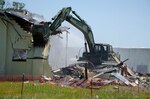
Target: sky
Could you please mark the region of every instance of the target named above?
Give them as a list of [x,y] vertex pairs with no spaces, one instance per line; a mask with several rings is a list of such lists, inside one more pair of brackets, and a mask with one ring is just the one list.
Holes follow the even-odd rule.
[[[72,7],[72,10],[76,11],[76,13],[90,25],[92,29],[94,37],[96,43],[106,43],[110,44],[114,47],[133,48],[150,48],[150,0],[42,0],[5,0],[10,2],[15,1],[22,2],[26,4],[25,9],[26,9],[34,13],[36,13],[44,16],[44,17],[47,21],[51,21],[51,18],[57,14],[59,10],[60,10],[64,7]],[[84,43],[84,39],[83,35],[79,30],[75,28],[70,24],[64,21],[63,25],[70,27],[69,44],[71,46],[75,46],[79,47],[83,45]]]

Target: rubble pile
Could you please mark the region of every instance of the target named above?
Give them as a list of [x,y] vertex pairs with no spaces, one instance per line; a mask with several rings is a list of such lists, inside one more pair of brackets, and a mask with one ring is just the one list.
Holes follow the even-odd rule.
[[61,68],[53,71],[53,77],[51,78],[47,78],[44,76],[41,77],[43,83],[44,82],[49,81],[55,84],[57,84],[63,86],[81,87],[91,88],[91,86],[95,87],[96,88],[100,88],[100,86],[102,86],[112,84],[131,86],[134,87],[139,86],[143,88],[150,88],[150,76],[148,75],[139,75],[130,69],[129,67],[125,66],[120,68],[114,67],[97,68],[92,70],[88,68],[87,67],[87,72],[88,78],[85,77],[85,67],[81,66],[78,64],[74,64],[67,67]]

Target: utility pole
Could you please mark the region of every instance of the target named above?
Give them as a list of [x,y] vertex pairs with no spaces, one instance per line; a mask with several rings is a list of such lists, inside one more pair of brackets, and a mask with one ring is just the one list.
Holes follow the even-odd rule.
[[66,50],[65,61],[65,65],[67,68],[67,62],[68,54],[67,56],[68,48],[68,32],[66,32]]

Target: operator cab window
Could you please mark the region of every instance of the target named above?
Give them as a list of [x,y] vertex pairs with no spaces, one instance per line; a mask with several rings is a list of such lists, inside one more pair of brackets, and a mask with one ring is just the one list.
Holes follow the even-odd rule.
[[107,50],[107,46],[103,46],[104,48],[105,53]]
[[27,50],[23,49],[14,49],[12,59],[14,61],[26,61],[27,57]]
[[99,45],[95,45],[95,52],[100,52],[101,50],[101,46]]

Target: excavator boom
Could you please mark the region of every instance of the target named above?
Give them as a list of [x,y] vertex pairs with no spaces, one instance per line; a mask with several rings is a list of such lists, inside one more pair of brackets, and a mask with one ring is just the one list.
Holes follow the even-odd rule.
[[[65,20],[67,21],[81,31],[84,35],[84,37],[85,37],[89,47],[90,52],[93,52],[94,51],[93,47],[95,43],[94,40],[93,34],[91,29],[89,25],[87,24],[86,23],[83,19],[81,19],[79,15],[77,15],[75,11],[72,11],[71,7],[68,7],[64,8],[58,12],[58,14],[52,19],[54,20],[50,26],[50,28],[52,31],[56,30],[60,25],[61,27],[61,25]],[[69,13],[73,12],[71,13],[75,15],[73,16],[77,16],[75,17],[74,17]],[[54,33],[51,33],[51,35],[54,35]]]
[[[58,27],[62,26],[61,25],[64,21],[65,19],[66,21],[66,17],[70,14],[71,10],[71,7],[66,7],[68,8],[64,8],[58,12],[58,14],[52,18],[52,21],[50,27],[49,27],[51,31],[55,31],[59,28]],[[51,32],[53,33],[50,33],[50,35],[55,35],[55,32]]]
[[85,37],[89,47],[90,52],[93,52],[94,51],[93,47],[95,43],[94,40],[93,34],[91,28],[90,29],[89,25],[86,24],[85,21],[81,20],[75,18],[70,15],[69,15],[66,20],[67,21],[77,28],[78,29],[84,34],[84,38]]

